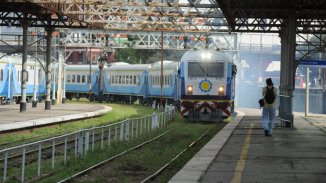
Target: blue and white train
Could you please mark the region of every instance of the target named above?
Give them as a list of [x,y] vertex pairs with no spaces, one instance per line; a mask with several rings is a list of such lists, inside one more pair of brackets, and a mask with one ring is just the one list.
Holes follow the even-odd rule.
[[[3,53],[0,53],[1,58],[0,61],[0,99],[1,103],[8,102],[12,102],[12,99],[20,100],[21,94],[21,87],[22,65],[22,56],[17,54],[13,55],[7,55]],[[42,65],[39,61],[32,57],[28,56],[27,67],[27,80],[26,89],[27,101],[31,101],[34,91],[34,89],[37,94],[41,95],[45,93],[45,78],[44,69]],[[33,86],[36,82],[35,87]]]
[[180,102],[181,104],[180,115],[189,117],[206,121],[214,120],[218,117],[226,117],[230,116],[234,109],[234,92],[236,68],[231,59],[230,56],[222,52],[215,50],[193,50],[184,54],[181,59],[181,91]]
[[[179,62],[163,60],[163,78],[161,78],[161,61],[151,64],[131,64],[120,62],[109,64],[103,67],[101,75],[98,65],[66,65],[65,68],[65,96],[69,99],[76,97],[87,97],[93,100],[98,100],[100,95],[102,101],[120,103],[133,103],[137,101],[145,105],[159,104],[162,96],[163,100],[163,105],[168,104],[177,105],[180,109],[180,115],[191,119],[209,121],[216,120],[217,116],[229,117],[233,111],[234,101],[234,85],[236,70],[231,58],[225,53],[220,51],[204,49],[202,50],[191,50],[184,54]],[[21,70],[21,58],[15,62],[7,63],[1,61],[0,66],[1,70],[0,81],[0,92],[1,96],[11,98],[20,95],[20,77],[17,71]],[[37,72],[42,74],[38,75],[37,88],[38,96],[45,93],[44,72]],[[29,98],[33,93],[33,73],[29,71],[31,73],[29,77],[27,91]],[[18,74],[12,74],[11,79],[7,78],[8,72],[16,73]],[[29,62],[29,68],[34,61]],[[36,70],[41,69],[39,65]],[[99,86],[99,81],[103,82]]]

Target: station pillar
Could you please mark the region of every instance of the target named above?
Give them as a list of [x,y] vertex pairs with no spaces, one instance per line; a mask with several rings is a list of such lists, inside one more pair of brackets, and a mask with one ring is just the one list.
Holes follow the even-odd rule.
[[282,29],[280,34],[281,40],[281,67],[280,86],[279,97],[280,95],[279,111],[279,115],[282,122],[287,127],[292,127],[293,123],[293,96],[295,76],[295,69],[296,71],[295,62],[295,56],[296,34],[296,19],[295,15],[289,15],[288,19],[284,20],[285,24],[284,29]]
[[47,27],[46,30],[47,34],[46,39],[47,44],[46,45],[46,80],[46,95],[45,106],[45,110],[50,110],[51,108],[51,97],[50,99],[51,91],[51,70],[50,66],[51,62],[51,43],[53,28],[49,27]]
[[103,102],[103,86],[101,85],[103,85],[102,81],[103,83],[102,79],[103,75],[103,71],[104,63],[101,61],[99,65],[99,83],[98,87],[99,93],[98,102],[101,103]]
[[21,91],[21,95],[20,108],[20,112],[26,112],[26,93],[27,77],[27,39],[28,23],[26,19],[25,18],[22,22],[23,32],[23,42],[22,59],[22,70]]
[[63,71],[62,71],[64,59],[64,55],[63,50],[60,49],[59,51],[58,66],[58,77],[57,75],[58,80],[57,85],[58,83],[57,92],[57,99],[56,103],[59,104],[61,104],[62,103],[63,95],[62,96],[63,91],[62,84],[63,86],[63,81],[65,78],[63,76]]

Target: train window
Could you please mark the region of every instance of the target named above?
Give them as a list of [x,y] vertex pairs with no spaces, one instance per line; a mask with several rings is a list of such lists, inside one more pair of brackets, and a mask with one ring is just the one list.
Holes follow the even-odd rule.
[[66,77],[66,82],[69,83],[71,82],[71,77],[72,76],[68,75]]
[[157,85],[157,76],[154,76],[154,80],[153,84],[154,86]]
[[75,75],[72,75],[72,83],[75,83],[76,79],[75,81]]
[[77,83],[80,83],[81,78],[80,75],[77,75]]
[[134,77],[134,82],[135,86],[137,82],[137,79],[135,75]]
[[91,80],[90,75],[87,75],[87,83],[91,83]]
[[168,76],[166,74],[164,77],[164,85],[168,85]]
[[[127,75],[126,78],[126,84],[129,85],[129,75]],[[130,84],[131,84],[131,83],[130,82]]]
[[156,85],[160,85],[160,81],[161,77],[159,76],[157,76],[156,83]]
[[3,69],[1,69],[0,72],[0,81],[3,81]]
[[172,74],[169,75],[169,81],[170,79],[169,85],[172,86]]
[[135,80],[137,80],[136,84],[139,85],[140,83],[140,77],[141,76],[137,75],[137,79]]
[[205,77],[205,63],[189,62],[188,65],[188,76],[193,77]]
[[129,82],[132,86],[133,84],[133,76],[131,74],[129,77]]
[[120,84],[126,84],[126,76],[124,74],[122,77],[122,83]]
[[206,71],[207,77],[224,77],[224,63],[218,63],[215,62],[211,63],[207,63],[207,66]]
[[160,85],[161,77],[162,76],[157,76],[157,85]]
[[86,83],[85,79],[86,79],[85,75],[82,75],[82,83]]
[[119,83],[117,84],[122,84],[122,76],[120,74],[119,79]]
[[154,85],[158,85],[158,76],[154,76]]
[[119,82],[119,76],[117,74],[115,77],[115,84],[118,84]]
[[110,83],[113,84],[114,84],[114,75],[110,75]]

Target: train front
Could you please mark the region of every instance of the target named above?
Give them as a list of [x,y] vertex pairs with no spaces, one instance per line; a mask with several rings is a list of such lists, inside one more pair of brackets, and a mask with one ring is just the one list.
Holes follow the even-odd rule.
[[219,121],[230,116],[233,108],[234,88],[233,69],[234,69],[231,58],[225,53],[215,50],[195,50],[189,51],[181,57],[181,108],[180,112],[182,116],[195,121]]

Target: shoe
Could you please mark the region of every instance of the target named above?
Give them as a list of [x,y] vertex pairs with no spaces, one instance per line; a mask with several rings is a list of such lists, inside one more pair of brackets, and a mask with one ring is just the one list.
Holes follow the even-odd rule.
[[272,134],[267,134],[268,137],[272,137]]
[[264,130],[265,134],[265,136],[268,136],[268,130]]

